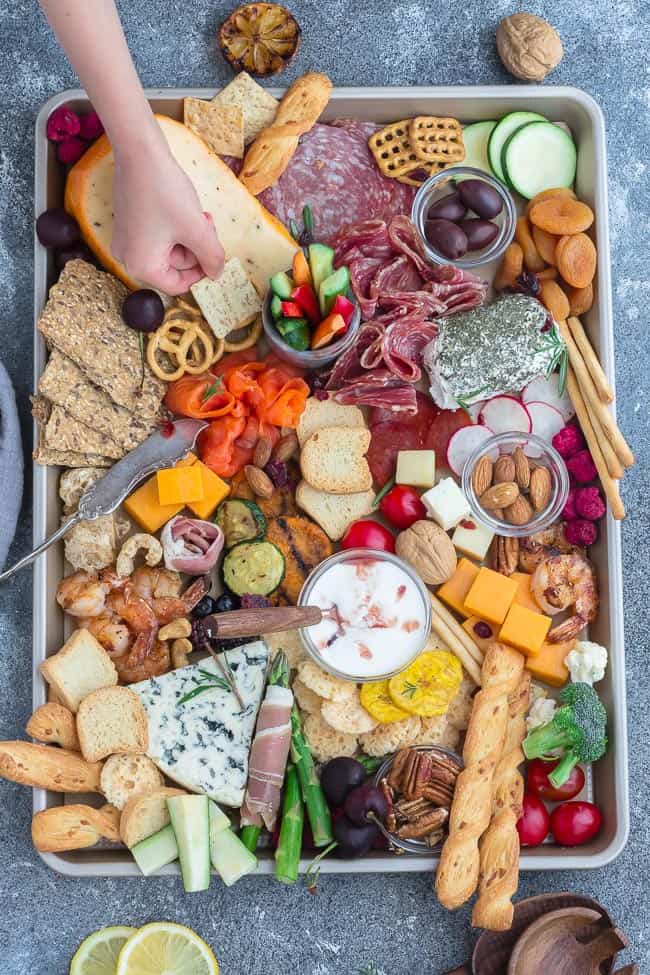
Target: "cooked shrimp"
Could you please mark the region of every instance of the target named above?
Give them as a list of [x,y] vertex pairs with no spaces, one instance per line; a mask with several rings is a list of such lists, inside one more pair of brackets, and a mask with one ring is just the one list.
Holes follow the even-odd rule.
[[153,610],[160,625],[164,625],[177,619],[188,615],[197,604],[210,590],[211,583],[209,576],[203,576],[196,579],[185,591],[182,595],[177,597],[165,596],[158,598],[154,598],[152,602]]
[[107,612],[95,617],[79,620],[79,625],[87,629],[111,656],[118,656],[127,653],[132,643],[132,636],[127,625],[121,622],[117,616],[111,612]]
[[181,586],[181,579],[179,573],[162,568],[153,568],[145,566],[137,567],[130,578],[135,591],[150,603],[156,598],[169,597],[176,597],[180,594]]
[[161,641],[155,641],[150,651],[143,659],[138,662],[133,659],[132,654],[127,654],[113,658],[121,682],[128,684],[148,679],[152,677],[161,675],[170,670],[171,664],[169,643]]
[[548,635],[548,640],[553,643],[559,643],[577,636],[582,629],[596,618],[599,604],[599,598],[596,577],[593,567],[587,559],[578,554],[554,555],[547,559],[538,566],[531,578],[531,591],[541,608],[550,615],[554,615],[572,606],[574,611],[571,617],[551,630]]
[[519,548],[519,569],[532,574],[542,562],[553,556],[564,554],[577,554],[584,555],[584,550],[572,545],[567,541],[565,533],[565,526],[564,522],[558,522],[548,528],[520,539]]
[[109,588],[93,574],[83,571],[79,571],[61,580],[57,588],[56,601],[70,615],[77,617],[96,617],[103,613]]

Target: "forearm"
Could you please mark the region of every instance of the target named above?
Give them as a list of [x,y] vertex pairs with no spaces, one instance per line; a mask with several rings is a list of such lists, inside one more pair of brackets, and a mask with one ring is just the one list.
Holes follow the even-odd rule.
[[116,8],[113,0],[40,0],[40,4],[69,60],[77,73],[94,106],[101,118],[118,160],[139,151],[143,146],[165,148],[165,141],[157,125],[145,96],[129,52]]

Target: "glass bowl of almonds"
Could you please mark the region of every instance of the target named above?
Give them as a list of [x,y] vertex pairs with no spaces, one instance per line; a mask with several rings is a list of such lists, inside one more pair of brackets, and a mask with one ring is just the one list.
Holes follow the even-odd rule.
[[568,471],[562,458],[550,443],[531,433],[513,432],[497,434],[482,442],[468,458],[462,470],[462,489],[477,520],[500,536],[522,538],[549,527],[560,517],[568,496],[570,484]]

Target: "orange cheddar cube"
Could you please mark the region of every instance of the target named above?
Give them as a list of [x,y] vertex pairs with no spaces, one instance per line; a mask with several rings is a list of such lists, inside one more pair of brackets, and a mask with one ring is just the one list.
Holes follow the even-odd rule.
[[495,624],[482,620],[475,616],[471,616],[462,623],[462,627],[483,653],[487,651],[488,646],[497,639],[498,628]]
[[177,504],[186,505],[190,502],[202,501],[204,497],[204,488],[201,473],[196,464],[189,466],[177,467],[161,470],[156,473],[159,505],[163,506]]
[[510,578],[517,583],[517,591],[514,599],[514,603],[521,605],[534,612],[541,613],[543,612],[537,603],[531,591],[530,584],[532,577],[530,574],[522,572],[515,572],[511,574]]
[[517,589],[517,583],[505,576],[486,567],[481,567],[468,592],[464,604],[464,616],[475,615],[490,622],[499,624],[503,622],[514,599]]
[[499,633],[499,640],[514,647],[526,655],[536,655],[541,649],[551,625],[551,618],[513,601]]
[[230,492],[230,485],[224,481],[201,461],[197,461],[193,468],[199,470],[202,482],[204,493],[202,500],[188,502],[187,506],[197,517],[204,520],[210,518],[220,503]]
[[526,666],[534,678],[554,687],[562,687],[567,681],[570,673],[564,663],[566,657],[576,644],[576,638],[575,639],[556,644],[545,642],[539,652],[533,656],[527,657]]
[[466,558],[461,558],[452,577],[437,590],[437,596],[451,608],[465,617],[473,615],[465,609],[464,603],[469,590],[479,573],[479,567]]
[[159,504],[157,482],[155,474],[143,484],[123,502],[124,508],[129,516],[145,531],[150,534],[154,534],[169,520],[181,511],[183,505],[178,503],[163,506]]

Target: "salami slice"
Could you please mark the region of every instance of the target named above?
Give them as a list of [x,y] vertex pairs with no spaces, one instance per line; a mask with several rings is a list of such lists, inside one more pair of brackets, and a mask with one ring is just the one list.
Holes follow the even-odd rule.
[[428,396],[416,390],[416,402],[417,412],[411,415],[403,413],[395,414],[389,408],[376,408],[371,411],[369,421],[371,433],[371,442],[367,455],[367,459],[374,479],[379,486],[383,486],[395,472],[397,454],[401,450],[414,450],[423,449],[426,436],[431,425],[440,411]]

